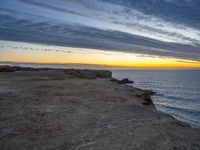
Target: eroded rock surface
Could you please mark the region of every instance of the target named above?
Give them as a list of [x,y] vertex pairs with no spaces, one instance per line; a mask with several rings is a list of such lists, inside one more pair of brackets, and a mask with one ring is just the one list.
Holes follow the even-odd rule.
[[79,78],[84,79],[88,79],[105,78],[111,78],[112,76],[112,72],[107,70],[98,70],[82,69],[62,69],[46,68],[36,68],[26,67],[10,66],[4,65],[6,66],[0,66],[0,72],[7,72],[24,71],[62,71],[69,75]]
[[91,150],[174,150],[178,149],[189,150],[196,150],[200,149],[200,133],[198,129],[194,129],[168,115],[161,113],[156,110],[154,105],[143,105],[142,103],[145,101],[144,90],[137,89],[126,85],[121,85],[108,79],[98,78],[93,80],[85,79],[80,79],[67,73],[62,70],[41,70],[37,71],[26,71],[4,72],[0,72],[0,150]]

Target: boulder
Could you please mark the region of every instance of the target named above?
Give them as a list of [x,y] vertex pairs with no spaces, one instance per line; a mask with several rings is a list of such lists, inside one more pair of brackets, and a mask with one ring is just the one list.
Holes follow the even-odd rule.
[[120,79],[119,84],[131,84],[135,83],[127,78],[125,78],[121,80]]
[[111,78],[110,81],[119,83],[121,81],[115,78]]
[[153,91],[151,90],[150,90],[145,90],[143,91],[151,95],[157,94]]
[[144,100],[142,103],[142,104],[147,105],[152,105],[153,103],[153,102],[151,98],[151,94],[146,92],[145,92],[143,96]]
[[125,78],[121,80],[119,80],[115,78],[111,78],[110,81],[115,82],[117,82],[119,84],[132,84],[135,83],[127,78]]

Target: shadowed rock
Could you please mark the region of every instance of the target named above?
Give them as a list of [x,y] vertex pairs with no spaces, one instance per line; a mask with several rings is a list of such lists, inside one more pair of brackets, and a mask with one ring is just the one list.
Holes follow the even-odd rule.
[[66,74],[71,75],[78,78],[84,79],[88,79],[105,78],[111,78],[112,76],[112,72],[107,70],[95,70],[83,69],[85,70],[77,69],[62,69],[46,68],[36,68],[24,67],[12,66],[14,67],[9,66],[5,65],[7,66],[1,66],[0,68],[0,72],[7,72],[24,71],[42,71],[59,70],[64,71]]
[[146,93],[143,94],[144,102],[142,104],[146,105],[150,105],[154,103],[153,102],[151,98],[151,94],[150,94],[146,92]]
[[86,70],[72,69],[67,69],[63,71],[65,72],[65,73],[73,76],[78,78],[85,79],[89,79],[104,78],[110,78],[112,77],[112,73],[111,71],[103,70],[92,70],[84,69]]
[[127,78],[125,78],[121,80],[120,80],[113,78],[112,77],[110,81],[119,83],[120,84],[132,84],[135,83]]
[[125,78],[123,79],[118,83],[121,84],[130,84],[135,83],[127,78]]
[[0,68],[0,72],[9,72],[22,71],[39,71],[39,69],[27,67],[21,67],[15,66],[11,67],[6,65],[7,66],[1,66]]

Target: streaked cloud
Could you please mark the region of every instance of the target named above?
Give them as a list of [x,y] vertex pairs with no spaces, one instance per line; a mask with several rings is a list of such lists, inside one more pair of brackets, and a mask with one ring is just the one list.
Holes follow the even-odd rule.
[[[198,26],[200,22],[199,12],[200,8],[200,3],[193,0],[174,1],[172,0],[152,0],[151,2],[147,0],[122,0],[118,1],[112,0],[52,0],[45,1],[41,0],[14,0],[10,1],[4,0],[0,0],[0,39],[3,40],[19,41],[37,43],[75,47],[95,49],[132,52],[139,54],[169,57],[200,61],[200,27]],[[159,11],[162,7],[163,11]],[[178,11],[175,13],[172,11]]]

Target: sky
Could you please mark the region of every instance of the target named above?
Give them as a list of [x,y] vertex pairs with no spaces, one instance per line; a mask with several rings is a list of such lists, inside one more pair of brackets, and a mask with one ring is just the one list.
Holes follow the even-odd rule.
[[91,64],[126,67],[200,67],[200,0],[47,0],[0,0],[0,61],[51,63],[66,63]]

